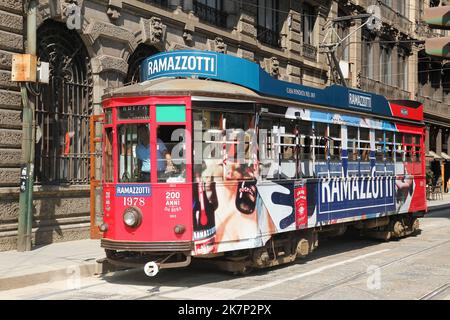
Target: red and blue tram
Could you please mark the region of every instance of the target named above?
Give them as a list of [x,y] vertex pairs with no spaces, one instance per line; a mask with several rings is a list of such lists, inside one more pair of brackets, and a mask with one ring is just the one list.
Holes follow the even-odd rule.
[[148,274],[155,275],[159,268],[187,267],[192,257],[207,258],[225,270],[242,273],[254,268],[262,268],[288,262],[307,255],[317,247],[319,234],[330,236],[342,234],[349,228],[373,237],[386,240],[406,236],[418,230],[418,218],[426,214],[423,106],[419,103],[405,100],[389,101],[379,95],[334,85],[321,90],[272,78],[256,64],[240,58],[213,52],[197,51],[175,51],[155,55],[144,60],[141,67],[141,83],[116,89],[103,97],[104,120],[103,127],[103,215],[101,247],[105,248],[109,262],[126,266],[145,266]]

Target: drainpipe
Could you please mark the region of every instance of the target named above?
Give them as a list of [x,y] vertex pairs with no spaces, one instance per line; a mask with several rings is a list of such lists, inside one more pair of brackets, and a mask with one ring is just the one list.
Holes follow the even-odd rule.
[[[31,250],[33,208],[32,204],[33,194],[34,169],[35,137],[35,112],[34,101],[30,101],[28,97],[27,83],[21,83],[21,94],[23,106],[22,148],[22,160],[20,184],[19,212],[17,250],[21,252]],[[27,11],[27,42],[26,53],[36,56],[37,37],[36,26],[37,0],[29,0]]]

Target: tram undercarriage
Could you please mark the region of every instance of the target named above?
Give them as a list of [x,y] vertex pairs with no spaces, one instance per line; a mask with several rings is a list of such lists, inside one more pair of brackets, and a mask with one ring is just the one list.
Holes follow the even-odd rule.
[[[195,258],[214,265],[221,270],[238,275],[248,274],[251,270],[268,268],[293,262],[298,259],[304,259],[319,246],[319,238],[327,238],[340,236],[349,231],[364,237],[387,241],[401,238],[415,234],[420,231],[418,216],[410,214],[401,214],[374,219],[331,225],[316,228],[276,234],[262,247],[251,249],[195,256]],[[181,252],[156,252],[134,251],[122,251],[106,249],[107,258],[110,263],[117,266],[128,268],[144,268],[145,273],[149,276],[155,276],[161,269],[178,268],[185,267],[191,264],[192,258],[189,251]]]

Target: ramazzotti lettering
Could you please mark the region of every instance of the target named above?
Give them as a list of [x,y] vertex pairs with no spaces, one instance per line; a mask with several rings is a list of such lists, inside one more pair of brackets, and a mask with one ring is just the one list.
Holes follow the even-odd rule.
[[358,177],[360,178],[343,179],[333,179],[321,182],[321,203],[327,203],[344,202],[360,200],[391,198],[394,196],[394,177]]
[[182,55],[180,56],[170,56],[160,57],[153,60],[148,61],[148,75],[151,76],[163,72],[177,71],[178,72],[182,71],[199,72],[216,73],[216,60],[214,56],[208,56],[204,55],[192,56]]
[[117,187],[116,189],[116,193],[117,195],[132,194],[140,195],[141,194],[149,194],[150,192],[150,187],[134,186],[127,186],[123,187]]
[[354,106],[361,107],[369,109],[371,109],[372,105],[371,104],[371,97],[358,94],[355,94],[350,92],[349,95],[349,104]]

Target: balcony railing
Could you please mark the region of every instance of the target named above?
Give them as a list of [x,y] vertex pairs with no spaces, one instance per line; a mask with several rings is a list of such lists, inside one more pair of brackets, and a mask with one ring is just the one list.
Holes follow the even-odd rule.
[[153,4],[161,7],[168,8],[169,6],[169,0],[140,0],[138,1],[150,4]]
[[318,53],[317,47],[309,44],[304,43],[302,47],[302,56],[310,60],[316,61],[317,59],[317,51]]
[[410,100],[410,94],[408,91],[389,85],[383,83],[379,81],[375,80],[362,76],[361,77],[361,89],[365,91],[376,93],[384,96],[388,99],[405,100]]
[[194,0],[193,5],[193,6],[195,14],[199,17],[199,19],[211,24],[224,28],[226,28],[227,24],[227,13],[225,12],[198,2]]
[[280,38],[279,33],[275,32],[275,31],[259,25],[257,27],[257,39],[261,42],[265,44],[267,44],[273,47],[280,47]]

